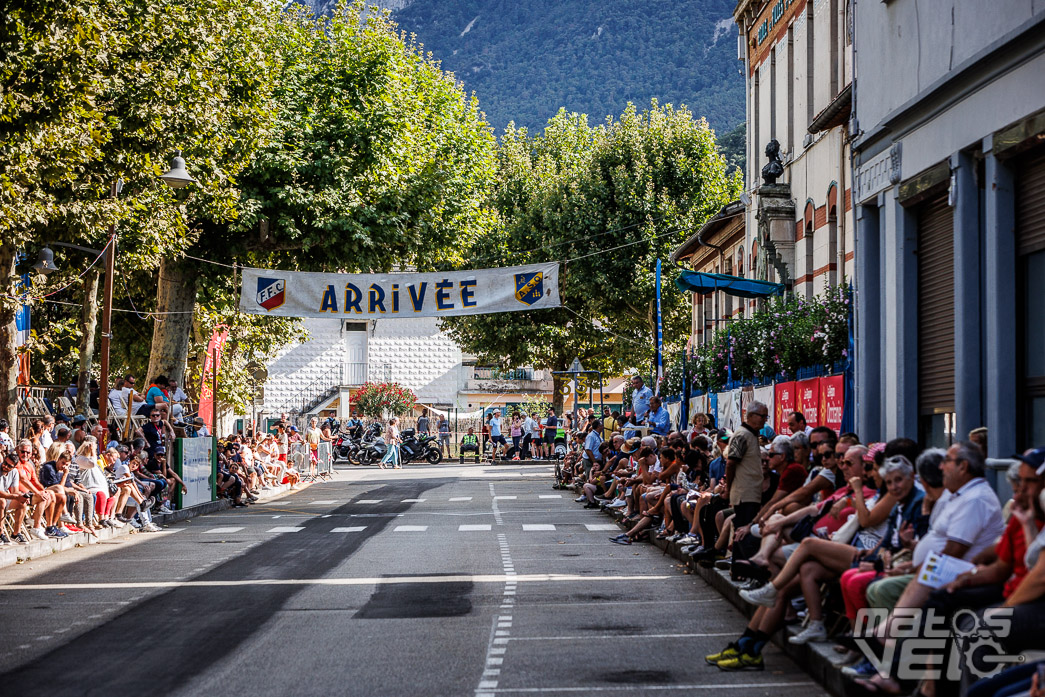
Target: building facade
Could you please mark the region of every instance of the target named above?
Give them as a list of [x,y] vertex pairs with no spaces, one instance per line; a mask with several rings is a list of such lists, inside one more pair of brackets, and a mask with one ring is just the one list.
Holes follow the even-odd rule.
[[1045,439],[1045,111],[1045,4],[1031,0],[947,0],[929,5],[912,0],[862,1],[854,3],[856,87],[853,108],[853,156],[856,210],[857,388],[856,416],[859,433],[871,440],[907,436],[943,446],[983,424],[989,428],[988,455],[1001,458]]

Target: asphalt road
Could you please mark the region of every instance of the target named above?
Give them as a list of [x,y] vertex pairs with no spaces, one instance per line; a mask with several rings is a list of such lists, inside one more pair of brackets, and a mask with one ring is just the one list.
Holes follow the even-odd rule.
[[0,692],[9,695],[134,695],[367,696],[442,695],[709,694],[813,697],[824,691],[789,659],[770,646],[764,672],[724,673],[701,659],[743,631],[744,618],[699,578],[684,574],[652,545],[612,546],[610,518],[574,504],[568,492],[552,491],[549,467],[537,463],[523,466],[417,466],[397,471],[356,468],[339,471],[335,481],[317,484],[273,502],[193,519],[151,535],[140,534],[0,570]]

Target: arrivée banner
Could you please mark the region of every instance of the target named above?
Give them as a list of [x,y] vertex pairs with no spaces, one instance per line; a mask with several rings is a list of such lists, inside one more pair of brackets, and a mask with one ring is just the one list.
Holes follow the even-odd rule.
[[447,272],[371,274],[339,274],[283,271],[245,268],[239,310],[251,314],[299,317],[343,317],[365,319],[405,317],[431,317],[482,314],[559,307],[558,262],[517,267]]

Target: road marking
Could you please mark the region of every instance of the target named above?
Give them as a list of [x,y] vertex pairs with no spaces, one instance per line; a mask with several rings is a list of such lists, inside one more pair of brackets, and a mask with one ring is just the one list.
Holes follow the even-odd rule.
[[666,685],[648,684],[598,687],[594,686],[565,687],[501,688],[490,688],[489,694],[525,693],[594,692],[627,692],[697,690],[740,689],[744,690],[787,687],[807,686],[813,688],[817,688],[818,684],[807,681],[796,681],[794,682],[757,683],[688,684],[684,685],[672,684]]
[[329,505],[336,504],[338,500],[317,500],[308,503],[305,505]]
[[524,524],[522,527],[524,531],[555,531],[556,527],[552,524]]
[[203,534],[229,534],[233,533],[238,532],[244,529],[243,527],[219,527],[203,531]]
[[402,525],[394,528],[394,532],[425,532],[428,528],[428,526],[408,525]]
[[406,498],[408,499],[404,499],[400,502],[405,503],[418,503],[426,501],[428,499],[422,498]]
[[615,524],[585,524],[585,527],[590,531],[616,531],[620,530],[619,526]]
[[573,636],[552,636],[514,637],[510,641],[545,641],[558,640],[575,641],[589,638],[597,640],[610,640],[616,638],[646,638],[653,639],[676,638],[707,638],[733,636],[736,632],[722,632],[720,633],[689,633],[667,634],[617,634]]
[[458,531],[464,532],[481,531],[490,531],[492,526],[488,524],[477,524],[469,525],[459,525]]
[[499,496],[494,496],[494,499],[501,500],[516,500],[518,497],[514,495],[497,495]]
[[337,527],[333,528],[330,532],[335,533],[347,533],[360,532],[366,529],[366,526],[351,526],[349,527]]
[[367,500],[359,500],[352,502],[358,504],[377,504],[383,502],[380,499],[376,500],[365,499]]
[[277,526],[267,531],[270,533],[289,533],[298,532],[305,529],[304,527],[288,526]]
[[448,500],[451,502],[458,502],[471,501],[473,497],[469,496],[467,497],[453,497]]
[[539,495],[538,499],[561,499],[563,495],[559,494],[556,494],[552,495]]

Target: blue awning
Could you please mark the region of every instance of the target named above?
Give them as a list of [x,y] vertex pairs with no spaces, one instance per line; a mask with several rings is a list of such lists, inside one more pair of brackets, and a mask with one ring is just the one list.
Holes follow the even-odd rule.
[[783,284],[751,279],[747,279],[730,275],[689,271],[683,271],[675,280],[676,285],[682,291],[689,291],[702,295],[706,295],[718,290],[733,296],[755,299],[784,294],[785,287]]

